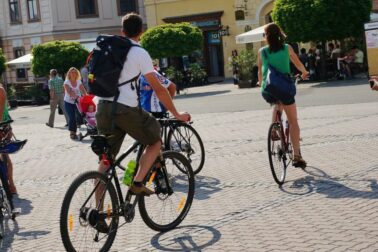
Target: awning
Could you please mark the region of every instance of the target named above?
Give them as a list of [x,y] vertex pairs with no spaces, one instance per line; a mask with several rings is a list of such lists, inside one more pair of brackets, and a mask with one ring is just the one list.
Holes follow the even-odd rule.
[[241,34],[236,36],[236,43],[238,44],[242,44],[256,42],[263,41],[264,39],[264,29],[266,25],[264,25],[262,26],[257,28]]
[[23,68],[29,68],[31,67],[31,63],[32,59],[33,58],[31,54],[27,54],[25,55],[20,57],[12,60],[6,63],[10,68],[14,68],[18,69]]

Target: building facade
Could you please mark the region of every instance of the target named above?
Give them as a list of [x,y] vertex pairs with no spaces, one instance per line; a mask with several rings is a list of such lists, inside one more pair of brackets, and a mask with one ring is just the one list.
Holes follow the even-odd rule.
[[[166,23],[185,22],[189,22],[198,27],[203,31],[204,39],[204,45],[201,57],[202,57],[203,66],[210,77],[219,78],[232,77],[232,70],[229,66],[229,61],[233,52],[237,52],[245,48],[245,45],[237,45],[235,41],[235,36],[244,32],[258,27],[267,23],[271,22],[270,15],[273,8],[274,0],[217,0],[215,5],[214,0],[145,0],[145,8],[148,28]],[[260,42],[255,45],[247,45],[250,47],[260,47]]]
[[[142,0],[2,0],[0,3],[0,28],[1,46],[8,61],[14,59],[31,52],[33,45],[55,40],[68,40],[77,41],[83,44],[89,50],[93,48],[95,39],[100,33],[115,34],[120,34],[121,26],[121,18],[125,13],[133,11],[144,15],[144,5]],[[4,80],[8,83],[30,83],[34,82],[34,77],[29,69],[21,68],[9,68],[6,73]]]

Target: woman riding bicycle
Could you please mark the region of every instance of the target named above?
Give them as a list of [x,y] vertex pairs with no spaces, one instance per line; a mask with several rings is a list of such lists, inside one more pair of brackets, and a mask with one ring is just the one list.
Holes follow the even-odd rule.
[[290,137],[292,142],[294,154],[293,162],[293,166],[305,168],[307,164],[301,155],[300,148],[300,131],[297,118],[297,110],[294,96],[279,100],[271,94],[265,91],[265,82],[268,72],[268,65],[272,66],[282,73],[290,75],[290,60],[302,74],[301,75],[302,79],[306,79],[309,74],[293,50],[292,47],[284,42],[285,37],[279,27],[276,24],[272,23],[265,27],[264,36],[268,44],[268,46],[261,48],[258,55],[258,65],[259,69],[258,76],[263,98],[270,104],[275,104],[272,117],[272,122],[276,121],[277,110],[281,111],[284,110],[287,116],[290,126]]

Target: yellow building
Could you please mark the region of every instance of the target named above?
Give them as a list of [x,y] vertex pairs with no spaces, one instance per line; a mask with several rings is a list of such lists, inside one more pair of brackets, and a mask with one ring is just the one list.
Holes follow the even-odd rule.
[[[249,30],[260,26],[270,22],[270,14],[272,10],[274,0],[145,0],[145,8],[147,20],[147,26],[152,27],[166,23],[189,22],[198,27],[203,31],[204,39],[204,47],[201,57],[202,63],[210,78],[214,80],[232,76],[232,71],[228,63],[233,51],[239,51],[245,48],[245,45],[236,45],[235,36]],[[258,43],[253,46],[258,49],[261,43]]]

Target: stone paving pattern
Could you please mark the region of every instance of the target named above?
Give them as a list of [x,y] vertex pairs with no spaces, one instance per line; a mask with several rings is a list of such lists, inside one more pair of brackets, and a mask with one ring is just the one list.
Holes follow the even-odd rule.
[[[287,181],[281,189],[275,184],[269,168],[266,138],[271,116],[269,107],[265,110],[228,113],[193,114],[194,126],[202,137],[206,151],[205,169],[196,177],[196,188],[195,199],[188,215],[180,227],[168,233],[158,233],[149,229],[137,213],[134,222],[119,230],[111,251],[318,251],[378,251],[378,102],[376,103],[309,107],[299,109],[299,116],[302,133],[302,152],[309,166],[305,171],[289,167]],[[90,140],[79,142],[70,140],[66,129],[62,127],[48,128],[42,123],[24,125],[16,110],[12,115],[20,123],[14,124],[14,131],[19,139],[29,138],[25,149],[13,156],[15,181],[20,195],[14,202],[23,209],[16,222],[7,219],[7,235],[2,244],[1,251],[64,251],[59,232],[59,213],[63,197],[69,185],[77,175],[84,171],[96,169],[98,161],[90,149]],[[47,107],[25,107],[20,109],[29,111],[46,110]],[[132,142],[129,137],[124,144],[124,148]]]

